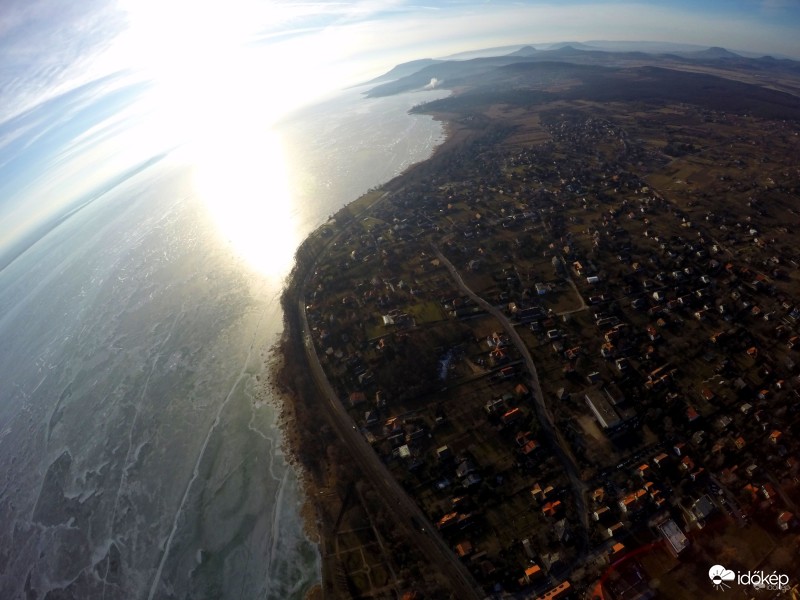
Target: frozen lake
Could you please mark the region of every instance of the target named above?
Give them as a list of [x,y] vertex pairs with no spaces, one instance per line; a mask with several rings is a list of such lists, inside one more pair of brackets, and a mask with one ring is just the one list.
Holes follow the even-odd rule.
[[[221,237],[213,212],[196,194],[188,171],[166,159],[111,191],[58,226],[0,273],[0,568],[0,597],[44,598],[50,591],[64,598],[301,598],[320,576],[317,548],[304,537],[299,516],[300,497],[296,476],[281,454],[276,408],[266,385],[265,362],[283,324],[278,300],[288,263],[279,277],[264,277],[252,271],[234,243]],[[354,91],[284,124],[278,132],[286,158],[291,194],[287,223],[299,240],[346,202],[428,156],[441,139],[441,127],[428,117],[408,117],[407,108],[442,93],[364,101]]]

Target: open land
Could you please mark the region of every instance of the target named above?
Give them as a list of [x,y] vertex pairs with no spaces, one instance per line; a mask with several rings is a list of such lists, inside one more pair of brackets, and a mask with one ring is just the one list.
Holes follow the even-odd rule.
[[797,583],[800,487],[800,271],[800,208],[800,102],[796,74],[789,72],[771,90],[746,73],[734,79],[706,64],[691,70],[640,65],[626,68],[544,62],[515,65],[459,81],[458,93],[420,108],[448,122],[450,137],[433,158],[347,207],[302,245],[284,301],[287,323],[280,383],[292,397],[295,453],[307,473],[307,494],[316,514],[324,563],[321,593],[325,598],[478,598],[494,593],[520,598],[549,597],[712,597],[708,567],[787,573]]

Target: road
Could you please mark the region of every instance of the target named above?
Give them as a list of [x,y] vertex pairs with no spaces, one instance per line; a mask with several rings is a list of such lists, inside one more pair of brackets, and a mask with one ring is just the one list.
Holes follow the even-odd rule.
[[588,307],[582,295],[579,291],[573,279],[569,274],[569,270],[562,255],[558,256],[564,270],[564,277],[573,290],[581,305],[577,309],[568,310],[557,313],[557,316],[569,315],[584,311],[588,309]]
[[[311,377],[324,400],[321,404],[339,438],[349,450],[353,458],[391,513],[397,517],[398,524],[404,528],[409,540],[427,559],[431,568],[445,576],[459,599],[483,599],[485,595],[466,567],[458,559],[421,510],[402,488],[358,430],[326,376],[313,344],[304,303],[304,290],[308,289],[309,279],[314,270],[313,264],[304,277],[295,302],[300,329],[291,333],[302,340]],[[328,243],[333,243],[336,236]]]
[[589,522],[585,498],[587,487],[580,477],[579,470],[569,446],[555,425],[553,416],[545,402],[534,362],[526,345],[511,322],[502,312],[471,290],[464,282],[457,270],[435,245],[434,251],[441,264],[445,266],[462,291],[499,321],[522,357],[531,378],[530,382],[533,392],[534,404],[541,429],[563,466],[572,487],[576,511],[583,527],[583,552],[587,551],[589,546]]

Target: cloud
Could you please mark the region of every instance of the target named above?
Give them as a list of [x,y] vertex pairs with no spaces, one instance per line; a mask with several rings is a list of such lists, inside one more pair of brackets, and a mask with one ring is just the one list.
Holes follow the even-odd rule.
[[7,100],[0,111],[1,121],[81,81],[81,74],[94,58],[100,54],[121,24],[114,19],[114,12],[96,0],[67,4],[54,11],[52,3],[45,0],[20,1],[12,0],[3,6],[3,19],[0,28],[0,53],[4,58],[4,72],[0,82],[0,93]]
[[[312,1],[282,0],[233,0],[228,4],[182,0],[92,0],[62,3],[54,12],[52,0],[6,0],[0,22],[0,98],[0,221],[10,214],[43,213],[131,162],[182,134],[222,127],[208,122],[234,112],[242,123],[262,122],[320,98],[325,93],[383,73],[397,63],[424,57],[438,57],[483,47],[591,39],[674,41],[800,57],[796,3],[785,0],[754,0],[736,3],[737,10],[723,10],[722,3],[705,3],[703,10],[685,3],[565,1],[561,3],[537,1],[521,4],[505,0],[483,3],[463,1],[428,3],[405,0]],[[443,84],[434,77],[426,87],[432,89]]]
[[709,569],[708,576],[715,585],[718,585],[723,582],[733,581],[735,578],[735,573],[731,570],[726,568],[721,565],[714,565]]

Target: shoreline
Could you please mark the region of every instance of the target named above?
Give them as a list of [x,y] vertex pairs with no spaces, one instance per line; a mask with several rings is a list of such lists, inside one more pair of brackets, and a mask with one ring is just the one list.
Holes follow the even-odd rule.
[[[277,424],[282,434],[281,448],[288,464],[292,467],[298,479],[302,504],[300,511],[304,533],[309,541],[316,544],[320,560],[320,580],[306,592],[305,600],[320,600],[335,594],[326,595],[325,590],[332,587],[331,577],[335,569],[334,560],[325,551],[333,542],[329,533],[333,520],[342,506],[341,494],[336,492],[359,481],[360,477],[345,465],[331,461],[330,457],[345,451],[325,420],[313,406],[315,390],[309,390],[307,376],[296,371],[298,366],[302,369],[305,362],[304,350],[294,337],[299,329],[297,325],[296,302],[305,273],[313,267],[322,249],[310,248],[329,223],[324,223],[311,232],[301,243],[295,253],[294,265],[285,282],[281,296],[283,319],[283,331],[280,339],[269,351],[265,386],[271,391],[278,413]],[[419,111],[442,123],[442,139],[429,157],[408,167],[397,176],[343,205],[337,213],[348,210],[371,193],[380,192],[381,196],[402,186],[404,180],[413,176],[414,171],[446,153],[469,137],[468,128],[453,121],[452,116],[444,113]],[[313,442],[312,450],[306,450],[306,442]]]
[[[281,378],[286,372],[285,356],[282,347],[286,341],[283,337],[270,348],[266,366],[267,377],[264,384],[270,394],[277,412],[275,424],[281,433],[281,443],[280,448],[285,460],[296,476],[301,504],[299,513],[305,538],[316,546],[319,553],[319,565],[322,570],[321,535],[318,508],[314,500],[321,493],[318,484],[304,466],[300,457],[301,439],[296,412],[296,398],[286,386],[281,384]],[[305,594],[305,600],[319,600],[323,598],[321,581],[317,581]]]

